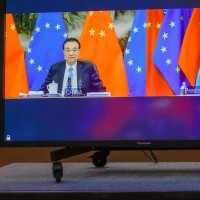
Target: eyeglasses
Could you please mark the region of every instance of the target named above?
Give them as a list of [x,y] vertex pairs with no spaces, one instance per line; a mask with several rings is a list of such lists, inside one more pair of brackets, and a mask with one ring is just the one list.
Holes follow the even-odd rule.
[[70,50],[71,49],[65,49],[66,54],[69,55],[70,55],[71,51],[73,55],[74,53],[75,55],[80,51],[78,49],[74,49]]

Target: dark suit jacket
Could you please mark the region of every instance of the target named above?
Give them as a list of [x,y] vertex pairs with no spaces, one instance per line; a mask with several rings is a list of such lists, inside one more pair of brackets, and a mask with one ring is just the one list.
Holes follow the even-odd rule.
[[[78,86],[82,86],[83,92],[83,93],[92,92],[101,92],[106,91],[105,87],[103,86],[102,82],[99,77],[97,69],[95,64],[91,62],[84,60],[78,60],[77,63],[77,82]],[[40,89],[41,90],[45,92],[43,93],[48,93],[47,85],[53,82],[54,80],[57,84],[58,82],[58,93],[60,93],[62,92],[62,88],[64,76],[66,66],[66,62],[65,60],[57,63],[56,63],[50,67],[48,74],[45,81],[42,85]]]

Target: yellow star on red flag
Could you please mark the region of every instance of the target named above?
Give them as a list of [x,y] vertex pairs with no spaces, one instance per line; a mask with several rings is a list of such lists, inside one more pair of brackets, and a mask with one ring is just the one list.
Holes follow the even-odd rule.
[[[87,13],[86,18],[81,35],[80,40],[81,46],[79,59],[85,59],[94,62],[97,66],[98,71],[101,79],[102,79],[103,83],[106,87],[107,91],[111,93],[112,96],[128,96],[128,87],[127,82],[126,73],[123,60],[123,55],[117,38],[109,11],[94,11],[93,13],[89,12]],[[95,34],[95,30],[97,34]]]

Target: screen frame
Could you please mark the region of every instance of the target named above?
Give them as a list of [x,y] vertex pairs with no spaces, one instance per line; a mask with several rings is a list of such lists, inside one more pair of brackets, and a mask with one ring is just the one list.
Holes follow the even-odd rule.
[[4,59],[5,44],[4,40],[5,22],[6,4],[6,0],[2,0],[4,1],[0,1],[0,25],[1,23],[0,30],[0,42],[1,46],[0,51],[0,133],[1,131],[0,138],[0,145],[4,144],[3,143],[3,139],[4,125],[4,91]]
[[195,0],[152,0],[147,1],[145,0],[124,0],[123,3],[119,0],[87,0],[83,1],[81,0],[77,0],[72,2],[68,0],[60,0],[59,5],[56,0],[43,0],[43,3],[41,5],[41,0],[26,0],[27,4],[23,4],[25,0],[2,0],[0,3],[0,23],[4,25],[0,27],[0,43],[2,44],[2,48],[0,50],[0,79],[1,83],[0,92],[0,128],[1,132],[0,137],[0,146],[5,147],[61,147],[65,146],[82,147],[91,147],[94,149],[100,149],[104,148],[115,149],[137,149],[135,150],[144,149],[158,150],[161,149],[171,149],[175,150],[182,149],[200,149],[200,140],[185,140],[169,141],[165,140],[159,141],[149,141],[148,146],[145,142],[138,145],[137,143],[138,141],[84,141],[66,141],[62,142],[52,141],[46,141],[38,142],[40,141],[13,142],[5,143],[3,138],[4,126],[4,103],[5,105],[4,92],[4,55],[5,43],[4,41],[5,13],[17,13],[40,12],[61,11],[65,8],[65,11],[77,11],[100,10],[126,10],[137,9],[170,8],[194,8],[200,7],[200,3]]
[[156,9],[161,8],[159,9],[174,8],[191,8],[200,7],[200,2],[193,0],[187,1],[189,0],[147,0],[123,0],[123,2],[120,0],[83,0],[85,1],[79,0],[72,1],[68,0],[59,0],[59,5],[56,0],[42,0],[42,4],[40,0],[26,0],[27,4],[24,3],[25,0],[18,0],[14,1],[10,0],[6,0],[6,12],[9,13],[15,13],[38,12],[53,12],[58,11],[56,12],[63,11],[86,11],[117,10],[123,10],[146,9]]

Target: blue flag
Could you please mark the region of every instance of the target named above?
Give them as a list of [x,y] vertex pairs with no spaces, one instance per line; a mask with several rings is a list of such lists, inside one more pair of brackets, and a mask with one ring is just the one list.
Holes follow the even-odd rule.
[[198,76],[197,77],[195,86],[196,86],[200,87],[200,71],[199,69]]
[[183,39],[190,17],[192,13],[192,9],[167,9],[166,12],[165,17],[163,21],[161,29],[159,33],[154,52],[153,59],[154,63],[167,81],[172,90],[173,90],[174,94],[180,94],[180,88],[182,84],[183,80],[188,85],[190,84],[180,68],[178,64],[178,59]]
[[67,34],[63,18],[62,17],[62,13],[39,13],[36,23],[29,46],[26,53],[26,64],[28,80],[30,90],[35,91],[39,90],[47,75],[49,67],[53,64],[59,61],[64,59],[63,51],[62,47],[64,40],[68,37]]
[[146,18],[146,11],[144,10],[137,10],[135,15],[133,24],[130,33],[127,44],[126,49],[124,53],[124,60],[126,71],[128,82],[129,92],[129,96],[145,96],[146,88],[146,30],[144,26],[145,26]]

